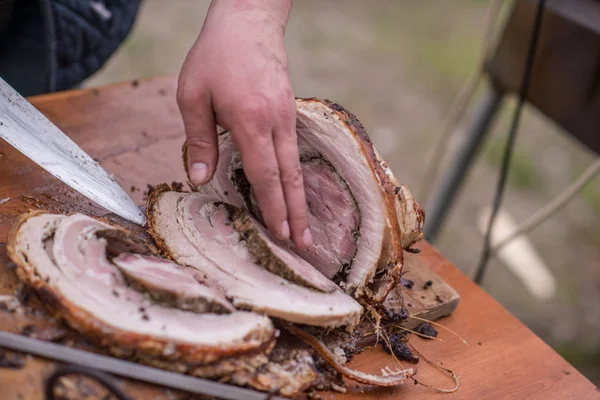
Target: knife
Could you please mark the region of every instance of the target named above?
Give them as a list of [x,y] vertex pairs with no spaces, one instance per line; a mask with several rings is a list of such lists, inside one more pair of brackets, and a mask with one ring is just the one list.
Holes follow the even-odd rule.
[[130,221],[143,226],[146,222],[145,216],[128,195],[110,175],[95,161],[64,133],[0,77],[0,137],[51,174],[72,188],[104,208]]
[[287,400],[282,397],[236,386],[168,371],[131,362],[53,343],[46,342],[12,333],[0,331],[0,348],[4,348],[31,354],[61,362],[65,362],[117,375],[123,377],[202,395],[214,396],[221,399],[234,400]]

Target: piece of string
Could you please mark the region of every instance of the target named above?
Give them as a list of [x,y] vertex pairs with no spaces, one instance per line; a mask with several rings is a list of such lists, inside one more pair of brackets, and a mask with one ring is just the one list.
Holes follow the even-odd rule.
[[449,373],[453,379],[455,383],[455,387],[451,389],[442,389],[434,387],[417,380],[413,375],[411,378],[415,383],[415,384],[419,384],[426,387],[441,393],[453,393],[457,391],[459,387],[459,380],[457,376],[454,372],[449,369],[443,367],[434,363],[428,359],[420,352],[409,342],[407,343],[411,348],[414,353],[415,353],[428,364],[437,369]]
[[400,325],[394,325],[395,328],[411,333],[415,335],[423,338],[432,340],[443,341],[443,339],[431,336],[426,335],[410,329],[404,327]]
[[439,323],[412,315],[410,315],[407,317],[413,319],[428,323],[434,326],[436,326],[450,333],[459,339],[466,345],[468,345],[468,342],[458,334],[449,328]]
[[545,0],[538,0],[538,5],[530,39],[529,45],[523,77],[520,87],[518,103],[514,111],[512,121],[505,148],[491,213],[484,239],[484,244],[481,258],[474,277],[474,281],[479,284],[483,277],[490,257],[492,253],[491,238],[491,234],[495,220],[499,211],[506,185],[506,181],[519,123],[522,110],[527,97],[528,90],[540,33],[545,5]]
[[116,385],[115,380],[112,376],[103,372],[85,367],[76,365],[65,365],[57,368],[46,380],[45,392],[46,400],[56,400],[55,393],[55,388],[60,378],[69,375],[82,375],[93,379],[99,383],[119,400],[134,400],[128,396]]

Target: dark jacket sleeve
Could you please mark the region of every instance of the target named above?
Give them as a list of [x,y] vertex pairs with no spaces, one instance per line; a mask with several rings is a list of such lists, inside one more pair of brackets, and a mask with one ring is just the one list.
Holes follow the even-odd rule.
[[6,29],[0,41],[0,76],[24,96],[63,90],[75,87],[99,70],[120,46],[129,33],[135,21],[141,0],[0,0],[0,6],[5,4]]
[[14,8],[15,0],[0,0],[0,39],[2,35],[7,28],[9,24],[12,13]]

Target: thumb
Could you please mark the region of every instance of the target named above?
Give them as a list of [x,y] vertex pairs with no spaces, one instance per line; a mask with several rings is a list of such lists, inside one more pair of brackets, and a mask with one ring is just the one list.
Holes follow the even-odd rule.
[[184,158],[189,179],[191,183],[197,186],[205,184],[210,181],[215,171],[218,159],[218,140],[215,121],[211,107],[209,106],[202,109],[196,108],[186,112],[182,110],[182,114],[185,128],[186,138],[186,149]]

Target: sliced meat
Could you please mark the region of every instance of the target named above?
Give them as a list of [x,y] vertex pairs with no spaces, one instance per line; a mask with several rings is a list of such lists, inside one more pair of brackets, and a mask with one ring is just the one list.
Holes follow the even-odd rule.
[[[176,361],[182,372],[192,372],[199,366],[209,364],[222,373],[229,373],[258,357],[263,357],[274,345],[276,331],[268,318],[252,313],[235,311],[228,314],[201,314],[165,307],[155,303],[145,295],[129,287],[120,272],[106,257],[106,241],[94,235],[99,230],[112,228],[111,226],[80,214],[68,216],[34,213],[23,217],[10,238],[8,247],[9,255],[16,264],[19,278],[35,288],[46,304],[76,330],[120,356],[127,356],[157,364]],[[215,301],[223,300],[215,295]]]
[[234,311],[234,307],[220,291],[199,282],[200,277],[196,278],[199,274],[197,270],[180,266],[170,261],[147,255],[124,253],[111,260],[116,265],[130,283],[142,288],[155,299],[179,309],[193,311],[199,313],[211,312],[218,313],[228,313]]
[[246,247],[254,257],[255,261],[266,269],[287,280],[303,286],[315,289],[324,292],[334,292],[340,288],[332,281],[327,278],[306,261],[294,253],[289,251],[276,243],[270,233],[243,209],[236,209],[231,206],[232,211],[229,216],[233,222],[233,226],[240,236],[246,243]]
[[[365,298],[371,302],[381,303],[389,291],[398,284],[403,262],[403,249],[422,237],[421,231],[424,215],[406,188],[401,186],[370,140],[362,125],[351,113],[334,103],[311,98],[297,100],[297,135],[314,245],[308,249],[298,249],[290,243],[276,243],[291,250],[357,298]],[[238,207],[243,203],[260,223],[262,214],[254,199],[252,189],[244,174],[240,155],[236,150],[230,136],[226,133],[219,138],[220,159],[211,183],[196,189]],[[188,157],[184,144],[184,158]]]
[[161,249],[179,264],[197,268],[209,284],[218,286],[232,302],[236,308],[248,309],[292,322],[323,327],[354,326],[359,320],[363,308],[349,296],[340,291],[329,293],[323,293],[294,284],[272,273],[258,265],[233,227],[226,207],[209,196],[198,193],[181,193],[170,191],[168,186],[164,185],[156,188],[150,196],[147,208],[149,231]]

